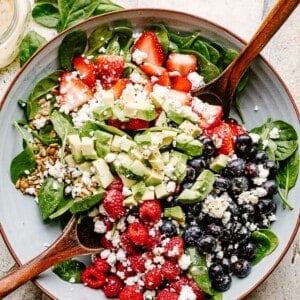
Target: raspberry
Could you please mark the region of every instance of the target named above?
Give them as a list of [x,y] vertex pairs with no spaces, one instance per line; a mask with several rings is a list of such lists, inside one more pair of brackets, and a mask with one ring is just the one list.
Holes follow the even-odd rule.
[[134,222],[130,224],[127,231],[129,239],[135,244],[138,245],[142,246],[145,245],[149,237],[148,231],[145,225],[142,224],[137,222]]
[[120,262],[117,262],[116,267],[117,271],[117,275],[120,276],[121,279],[125,279],[131,276],[134,276],[135,274],[133,270],[129,269],[129,267],[125,266]]
[[137,246],[133,243],[129,237],[127,232],[126,232],[122,234],[120,238],[122,248],[123,248],[126,253],[130,255],[131,254],[136,254],[138,251]]
[[148,228],[149,237],[147,241],[146,240],[145,248],[149,250],[151,250],[155,247],[159,245],[161,241],[161,234],[159,230],[160,229],[152,228]]
[[171,258],[178,258],[183,254],[184,250],[184,242],[182,238],[177,236],[173,237],[171,237],[170,240],[165,247],[164,255]]
[[103,201],[103,206],[107,213],[110,218],[117,220],[121,218],[121,217],[125,215],[126,211],[126,210],[123,204],[124,197],[121,191],[115,190],[108,190],[105,194]]
[[206,295],[204,291],[200,289],[200,288],[197,284],[193,279],[189,279],[189,285],[192,289],[193,291],[196,295],[196,299],[198,300],[202,300],[206,298]]
[[144,120],[138,119],[129,119],[129,121],[125,123],[126,130],[131,130],[133,131],[138,130],[145,129],[149,128],[149,122]]
[[108,249],[112,249],[113,247],[113,246],[112,242],[105,237],[105,235],[102,235],[100,238],[100,243],[103,248]]
[[146,272],[144,276],[144,284],[146,289],[153,290],[157,288],[161,284],[162,280],[160,268],[159,270],[157,267]]
[[122,281],[117,275],[111,274],[112,275],[108,275],[107,278],[106,282],[103,288],[103,291],[106,297],[109,298],[113,298],[118,297],[123,287],[123,285]]
[[101,287],[104,285],[106,278],[106,277],[103,273],[98,270],[93,266],[89,266],[82,272],[81,277],[81,281],[86,285],[91,288],[96,289]]
[[161,291],[157,294],[156,300],[178,300],[179,296],[174,292],[172,292],[168,290],[165,289]]
[[161,270],[163,278],[167,280],[175,280],[180,273],[180,269],[178,265],[175,262],[171,261],[165,261],[162,266]]
[[138,286],[136,285],[133,285],[129,286],[125,286],[119,295],[119,300],[144,300],[143,295]]
[[162,211],[161,206],[159,201],[154,199],[155,200],[149,200],[143,201],[139,208],[139,216],[142,221],[147,222],[154,222],[154,223],[159,221],[161,217],[161,213]]
[[129,260],[130,265],[129,265],[132,270],[138,273],[143,273],[145,270],[145,259],[139,254],[135,254],[128,257],[128,262]]
[[99,271],[103,273],[107,273],[110,269],[110,266],[107,261],[99,257],[96,257],[93,262],[94,267]]
[[116,190],[122,192],[123,186],[122,180],[118,177],[115,177],[115,178],[112,183],[108,186],[106,190],[108,191],[109,190]]

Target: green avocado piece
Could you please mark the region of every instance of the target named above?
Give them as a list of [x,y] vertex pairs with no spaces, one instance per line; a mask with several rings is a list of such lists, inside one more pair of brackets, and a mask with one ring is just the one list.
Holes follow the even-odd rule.
[[164,217],[171,218],[181,223],[185,221],[185,215],[181,207],[182,206],[172,206],[174,207],[169,207],[165,208],[164,213]]
[[98,193],[90,196],[87,196],[81,199],[75,199],[71,208],[70,209],[71,213],[73,213],[73,214],[89,210],[91,208],[97,204],[101,201],[104,195],[105,191],[101,189],[101,190],[97,192]]
[[228,156],[223,154],[219,154],[210,164],[210,169],[216,172],[220,172],[221,170],[225,168],[228,162]]
[[185,189],[179,194],[178,199],[181,203],[186,204],[190,204],[197,203],[201,198],[201,193],[195,190],[187,189]]

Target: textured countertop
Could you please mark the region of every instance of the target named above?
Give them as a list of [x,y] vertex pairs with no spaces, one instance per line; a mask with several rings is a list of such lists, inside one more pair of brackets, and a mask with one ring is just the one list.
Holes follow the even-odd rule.
[[[275,3],[275,0],[172,0],[165,1],[161,0],[153,0],[149,1],[145,0],[116,0],[115,2],[127,8],[140,7],[166,8],[191,13],[200,16],[215,22],[230,30],[242,38],[247,41],[256,30],[266,14]],[[299,110],[300,108],[300,25],[300,7],[298,7],[262,52],[263,56],[268,60],[285,82],[297,104]],[[267,299],[278,300],[294,300],[299,299],[300,273],[300,259],[296,260],[292,265],[292,258],[297,248],[299,249],[300,234],[298,234],[294,242],[282,261],[276,269],[258,289],[245,299],[250,300],[263,300]],[[29,282],[4,299],[11,300],[23,300],[46,299],[38,289],[30,282]],[[17,60],[7,68],[0,70],[0,100],[6,88],[19,68],[19,64]],[[0,236],[0,277],[11,270],[15,265],[3,241]],[[49,39],[55,35],[54,32],[37,26],[31,22],[30,26]]]

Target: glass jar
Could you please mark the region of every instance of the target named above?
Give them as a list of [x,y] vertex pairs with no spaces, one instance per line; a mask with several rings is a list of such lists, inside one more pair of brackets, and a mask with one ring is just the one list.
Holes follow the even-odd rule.
[[30,14],[31,6],[29,0],[0,0],[0,65],[0,69],[10,64],[16,57],[18,53],[18,48],[21,42],[28,24]]

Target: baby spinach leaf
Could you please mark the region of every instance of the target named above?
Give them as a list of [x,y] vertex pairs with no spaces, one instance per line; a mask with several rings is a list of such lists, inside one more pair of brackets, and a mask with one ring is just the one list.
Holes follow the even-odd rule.
[[57,6],[50,3],[41,3],[36,5],[35,5],[32,11],[32,17],[36,23],[37,23],[48,28],[55,28],[58,24],[60,16],[59,13]]
[[74,200],[72,207],[70,209],[71,213],[73,213],[73,214],[82,212],[88,210],[97,204],[102,200],[105,191],[101,189],[96,194],[82,198]]
[[115,35],[110,41],[107,46],[105,54],[106,52],[106,54],[115,55],[119,55],[120,53],[121,48],[118,40],[119,39],[118,35]]
[[19,47],[19,53],[21,67],[42,45],[46,43],[46,39],[34,31],[29,31],[23,39]]
[[97,28],[92,32],[88,39],[88,48],[87,55],[92,55],[98,53],[99,49],[107,44],[113,36],[114,34],[113,30],[109,30],[111,29],[107,26],[105,25]]
[[30,120],[33,119],[36,114],[41,111],[41,108],[39,104],[39,100],[48,93],[49,93],[58,86],[59,82],[59,78],[61,74],[61,70],[57,70],[52,73],[39,81],[34,87],[31,93],[27,102],[26,111],[27,118]]
[[64,70],[71,71],[72,69],[72,63],[74,58],[84,53],[87,43],[87,36],[85,31],[80,29],[76,29],[65,36],[61,43],[59,47],[58,54],[59,61],[61,66]]
[[74,259],[71,259],[64,261],[57,264],[52,267],[52,271],[62,279],[68,282],[75,283],[80,283],[81,281],[81,275],[86,266],[83,262]]
[[250,262],[254,265],[261,261],[263,258],[270,254],[275,250],[278,245],[279,241],[277,237],[272,231],[265,229],[264,230],[260,230],[252,232],[251,236],[253,239],[257,249],[257,253],[254,259]]
[[36,138],[44,145],[49,145],[55,143],[60,143],[60,138],[53,134],[53,126],[52,124],[48,124],[40,129],[39,131],[31,130],[31,134]]
[[207,60],[210,60],[210,54],[207,47],[205,43],[200,40],[197,40],[193,45],[192,49],[198,52],[204,56]]
[[112,11],[122,10],[123,8],[123,7],[109,0],[98,0],[99,3],[95,10],[94,9],[93,15],[100,15],[105,13],[114,12]]
[[203,42],[206,47],[209,54],[209,58],[210,60],[213,64],[217,64],[218,60],[219,62],[220,56],[221,56],[219,51],[210,44],[209,43],[204,41],[205,42]]
[[81,20],[86,19],[92,15],[97,6],[98,6],[99,2],[98,0],[58,0],[58,8],[60,16],[60,18],[59,22],[56,27],[57,31],[60,32],[76,23]]
[[170,41],[169,40],[169,36],[168,32],[166,28],[163,24],[157,23],[149,25],[144,29],[147,31],[151,31],[155,32],[161,45],[163,49],[165,54],[167,54],[169,46]]
[[13,159],[10,165],[10,173],[12,182],[15,184],[19,178],[20,179],[23,176],[28,172],[30,173],[35,170],[36,164],[36,163],[33,151],[31,147],[27,145],[21,153],[20,153],[15,157]]
[[38,193],[38,203],[41,214],[43,220],[46,220],[57,208],[61,202],[64,198],[64,185],[62,182],[58,182],[57,179],[51,177],[47,177],[44,181]]
[[71,207],[73,205],[74,199],[70,198],[71,199],[65,199],[60,203],[59,204],[57,208],[49,217],[50,220],[60,217],[68,211]]

